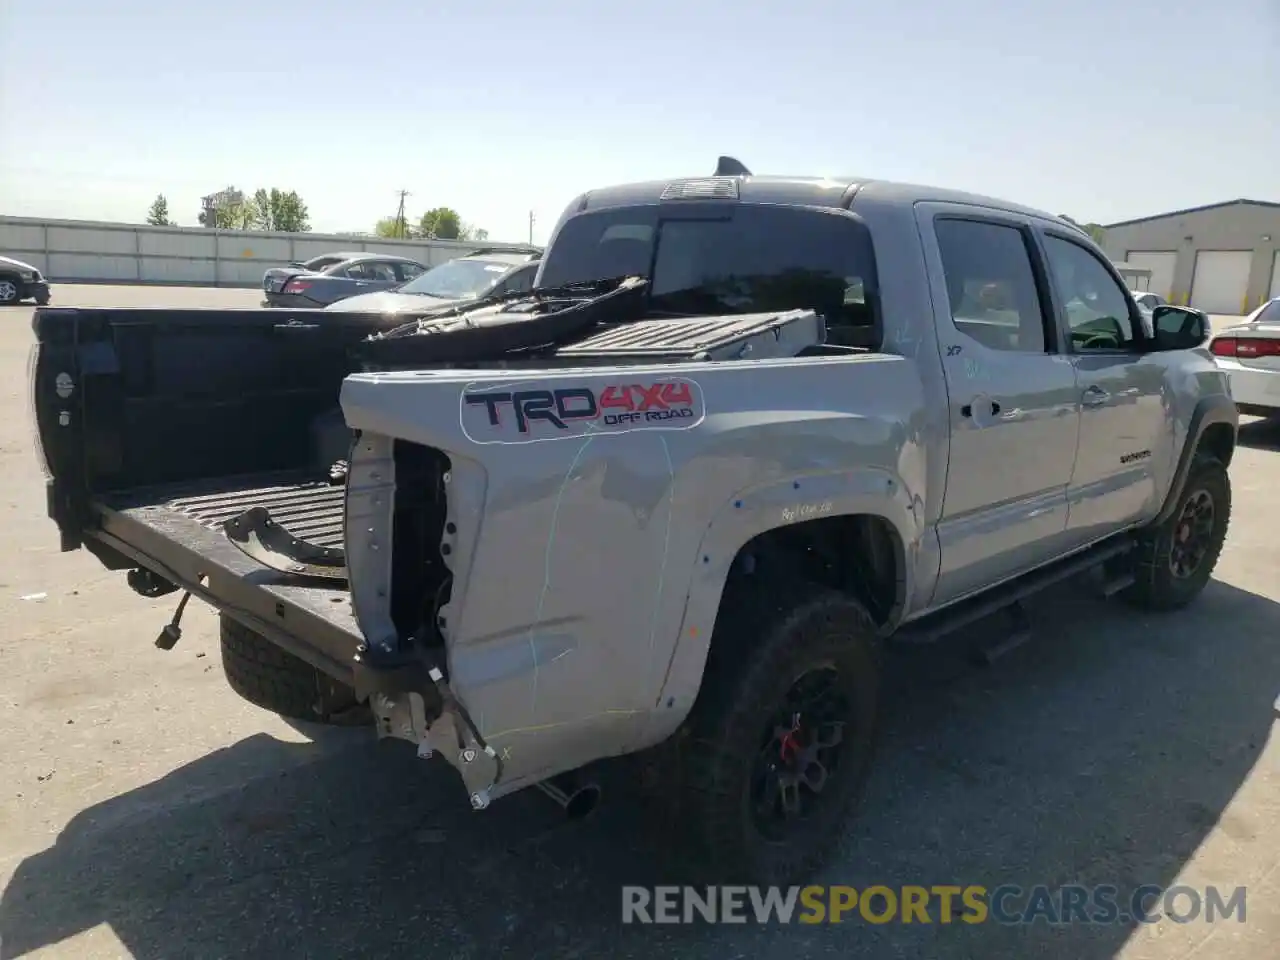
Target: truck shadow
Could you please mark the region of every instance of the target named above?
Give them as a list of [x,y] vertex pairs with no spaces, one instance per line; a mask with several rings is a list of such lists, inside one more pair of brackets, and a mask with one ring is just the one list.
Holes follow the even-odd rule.
[[[370,745],[361,731],[314,731],[315,744],[291,744],[256,735],[76,816],[50,847],[21,863],[0,902],[4,957],[16,957],[105,923],[136,958],[275,956],[601,957],[878,956],[1103,958],[1113,956],[1134,930],[1128,925],[1033,926],[868,924],[855,918],[837,926],[623,926],[620,885],[661,883],[677,874],[679,852],[661,853],[664,824],[608,779],[603,808],[587,822],[565,825],[558,810],[535,790],[504,799],[482,815],[467,810],[457,776],[440,761],[418,762],[407,744]],[[1223,814],[1267,743],[1280,681],[1280,607],[1265,599],[1215,581],[1194,608],[1179,616],[1149,618],[1063,590],[1036,603],[1037,639],[982,671],[968,666],[959,648],[905,651],[890,659],[885,740],[863,813],[849,825],[834,863],[814,882],[855,886],[921,884],[1169,884]],[[1266,829],[1234,807],[1222,829],[1246,834]]]
[[1273,419],[1256,419],[1241,424],[1238,433],[1238,444],[1256,449],[1273,451],[1280,450],[1280,421]]

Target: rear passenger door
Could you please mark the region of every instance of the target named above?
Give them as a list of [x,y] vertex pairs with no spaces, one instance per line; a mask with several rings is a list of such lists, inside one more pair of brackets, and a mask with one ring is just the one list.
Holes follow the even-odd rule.
[[371,280],[371,288],[376,289],[388,289],[398,285],[401,281],[397,269],[399,264],[394,261],[378,261],[367,261],[364,265]]
[[919,204],[916,211],[929,272],[935,320],[949,397],[950,453],[939,535],[941,564],[934,603],[952,602],[1059,556],[1064,549],[1067,514],[1066,490],[1072,474],[1079,420],[1078,392],[1070,359],[1063,356],[1044,269],[1029,219],[960,204]]
[[348,266],[338,275],[343,276],[356,282],[363,292],[372,286],[375,276],[369,261],[362,261]]

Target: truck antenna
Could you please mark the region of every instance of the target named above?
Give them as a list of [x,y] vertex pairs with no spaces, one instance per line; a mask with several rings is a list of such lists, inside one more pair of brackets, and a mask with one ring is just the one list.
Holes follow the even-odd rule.
[[714,176],[752,176],[751,171],[743,164],[735,158],[730,156],[719,156],[717,165]]

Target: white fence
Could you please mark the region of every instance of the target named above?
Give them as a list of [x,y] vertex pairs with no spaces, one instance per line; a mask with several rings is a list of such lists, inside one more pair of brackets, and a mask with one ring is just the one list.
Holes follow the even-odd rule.
[[479,248],[526,248],[524,244],[513,243],[430,240],[392,240],[337,235],[239,231],[13,217],[0,215],[0,254],[32,264],[51,281],[199,285],[238,287],[260,285],[266,268],[337,251],[371,251],[407,256],[432,266]]

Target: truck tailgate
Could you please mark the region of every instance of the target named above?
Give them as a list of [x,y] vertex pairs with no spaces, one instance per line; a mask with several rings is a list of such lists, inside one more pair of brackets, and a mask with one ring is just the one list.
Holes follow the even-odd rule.
[[[228,614],[336,678],[350,676],[352,652],[362,639],[352,613],[346,586],[328,581],[307,581],[265,568],[235,547],[222,532],[222,523],[253,506],[267,506],[278,521],[312,542],[328,546],[342,546],[343,487],[315,481],[299,472],[160,486],[99,495],[93,503],[100,525],[88,535],[207,600],[214,600]],[[299,644],[293,637],[308,637],[309,645]]]
[[[309,542],[342,546],[343,490],[326,483],[335,448],[345,452],[348,440],[337,403],[341,383],[352,368],[351,347],[395,320],[376,315],[267,310],[44,308],[32,317],[37,343],[31,378],[32,400],[48,482],[48,509],[58,526],[63,551],[86,547],[110,569],[141,568],[185,589],[337,679],[348,679],[361,640],[341,582],[287,578],[243,554],[224,534],[222,522],[260,505]],[[146,583],[142,592],[164,588],[164,583]]]

